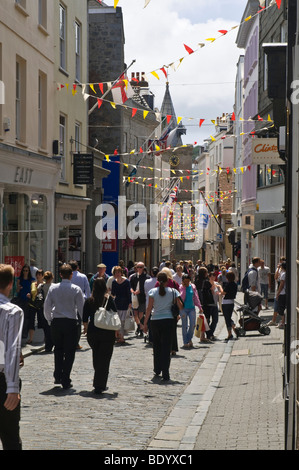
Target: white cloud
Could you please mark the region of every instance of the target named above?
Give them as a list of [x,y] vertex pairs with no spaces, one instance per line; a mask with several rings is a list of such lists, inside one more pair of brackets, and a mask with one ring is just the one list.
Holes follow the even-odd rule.
[[[119,4],[123,11],[125,34],[125,57],[128,65],[133,58],[137,61],[129,72],[145,72],[149,81],[151,89],[156,96],[155,105],[160,108],[165,90],[165,78],[162,72],[159,73],[160,81],[153,77],[150,72],[179,59],[185,57],[176,73],[169,67],[170,74],[169,79],[171,93],[177,116],[207,119],[206,123],[225,112],[232,112],[234,101],[234,84],[236,72],[236,64],[241,51],[236,46],[235,41],[237,28],[221,38],[218,30],[223,29],[228,30],[240,23],[243,11],[247,2],[243,0],[176,0],[151,0],[150,4],[144,9],[144,0],[123,0]],[[184,139],[184,143],[200,142],[214,132],[214,127],[203,127],[200,131],[197,121],[182,120],[186,126],[192,124],[188,129],[187,135]],[[190,55],[185,51],[184,43],[196,50],[201,42],[206,43],[205,47]],[[205,39],[213,37],[220,38],[211,43]],[[229,8],[234,7],[230,20]],[[239,13],[238,18],[236,13],[237,5]]]

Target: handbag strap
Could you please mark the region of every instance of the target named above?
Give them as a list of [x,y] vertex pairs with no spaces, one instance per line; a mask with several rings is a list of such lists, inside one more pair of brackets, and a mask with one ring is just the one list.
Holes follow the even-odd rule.
[[[110,296],[110,294],[107,298],[105,305],[103,305],[103,309],[104,307],[106,309]],[[105,298],[104,297],[104,299],[105,299]]]
[[174,289],[172,287],[173,304],[175,304],[176,297],[175,297],[174,293]]

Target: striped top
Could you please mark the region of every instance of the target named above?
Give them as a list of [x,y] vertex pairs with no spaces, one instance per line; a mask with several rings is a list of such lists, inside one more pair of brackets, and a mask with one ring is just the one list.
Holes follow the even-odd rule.
[[21,345],[23,321],[23,310],[19,307],[11,303],[7,297],[0,293],[0,372],[4,372],[7,385],[7,389],[6,393],[19,393],[19,369],[21,349]]

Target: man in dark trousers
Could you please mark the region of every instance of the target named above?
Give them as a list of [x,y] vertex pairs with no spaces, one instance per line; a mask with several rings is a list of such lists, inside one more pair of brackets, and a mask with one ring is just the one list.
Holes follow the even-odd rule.
[[54,346],[54,378],[56,384],[61,384],[64,389],[69,389],[72,385],[70,377],[78,341],[78,321],[77,314],[82,318],[83,313],[84,299],[81,288],[71,282],[72,274],[72,269],[70,265],[66,264],[60,268],[61,283],[57,284],[52,284],[48,292],[44,305],[44,314],[46,319],[51,325],[51,329]]
[[144,284],[147,279],[150,279],[150,276],[146,273],[145,266],[143,262],[137,262],[137,272],[131,275],[129,279],[130,283],[131,293],[137,295],[138,299],[138,308],[133,307],[135,321],[137,325],[136,335],[143,336],[142,326],[145,313],[146,309],[146,295],[144,289]]
[[22,331],[24,316],[22,309],[9,301],[8,297],[12,288],[14,280],[14,269],[9,265],[0,264],[0,438],[4,450],[22,450],[19,425],[20,419],[20,394],[21,382],[19,376],[19,372],[21,353],[21,349]]

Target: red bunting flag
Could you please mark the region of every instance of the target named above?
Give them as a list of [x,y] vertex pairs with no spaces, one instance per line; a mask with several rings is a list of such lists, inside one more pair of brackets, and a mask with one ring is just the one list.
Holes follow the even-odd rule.
[[100,98],[97,98],[98,104],[98,108],[100,108],[102,106],[103,102]]
[[231,117],[231,120],[234,121],[235,121],[235,114],[234,111]]
[[118,152],[116,148],[114,151],[114,155],[118,155]]
[[190,54],[194,53],[194,50],[192,49],[188,46],[184,44],[184,46],[187,52]]
[[103,87],[103,83],[99,83],[99,87],[102,94],[104,94]]
[[160,70],[163,72],[167,80],[168,76],[167,78],[167,73],[164,67],[163,66]]
[[263,117],[262,119],[258,114],[258,119],[259,121],[263,121]]
[[219,30],[218,32],[224,35],[227,34],[228,31],[226,30]]
[[276,0],[277,6],[279,10],[281,6],[281,0]]
[[167,115],[167,123],[169,124],[170,121],[172,117],[172,115]]
[[139,152],[142,153],[143,153],[143,151],[142,147],[140,147]]
[[206,119],[200,119],[199,127],[201,127],[203,123],[205,120]]
[[134,117],[137,111],[136,107],[135,109],[134,107],[132,110],[132,117]]

